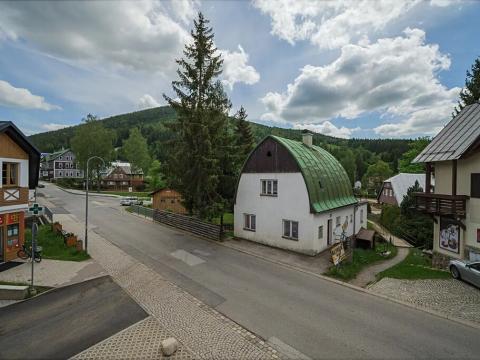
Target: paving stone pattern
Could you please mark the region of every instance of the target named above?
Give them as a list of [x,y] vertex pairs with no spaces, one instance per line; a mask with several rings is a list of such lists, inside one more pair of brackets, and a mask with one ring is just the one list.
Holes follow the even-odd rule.
[[[277,350],[268,345],[261,339],[175,285],[150,268],[134,259],[119,248],[94,232],[89,232],[89,253],[116,281],[127,292],[151,315],[155,318],[167,332],[186,347],[194,352],[196,358],[221,359],[245,358],[252,359],[275,359],[281,357]],[[57,214],[54,219],[61,223],[68,232],[81,233],[82,227],[79,222],[70,215]]]
[[371,291],[425,308],[440,312],[448,316],[473,322],[480,323],[480,290],[464,282],[452,279],[442,280],[437,279],[425,280],[404,280],[385,278],[369,287]]
[[[160,325],[156,319],[150,316],[113,336],[95,345],[72,358],[76,360],[117,359],[121,358],[128,359],[143,359],[148,360],[168,358],[163,355],[161,349],[161,341],[171,336]],[[192,351],[186,348],[184,345],[180,344],[178,350],[171,356],[167,359],[178,360],[189,360],[195,358]]]

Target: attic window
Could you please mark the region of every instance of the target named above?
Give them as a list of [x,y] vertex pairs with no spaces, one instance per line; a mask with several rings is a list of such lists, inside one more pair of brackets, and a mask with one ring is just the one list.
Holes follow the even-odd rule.
[[268,151],[267,153],[267,157],[271,157],[272,155],[271,151]]
[[321,181],[319,180],[318,182],[321,190],[322,188],[323,190],[323,186]]

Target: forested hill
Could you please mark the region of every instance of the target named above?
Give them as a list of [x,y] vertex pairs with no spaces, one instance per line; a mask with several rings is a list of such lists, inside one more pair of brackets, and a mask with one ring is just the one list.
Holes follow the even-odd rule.
[[[390,163],[392,169],[396,171],[399,157],[408,149],[408,144],[412,140],[394,139],[342,139],[318,134],[314,134],[314,143],[324,147],[340,160],[351,176],[351,178],[361,178],[367,166],[377,159]],[[110,117],[101,120],[104,126],[115,131],[116,135],[116,147],[122,146],[123,141],[127,139],[131,128],[138,127],[147,141],[152,155],[164,162],[166,142],[172,135],[165,124],[175,119],[175,112],[168,106],[154,108]],[[52,152],[64,148],[70,147],[70,142],[80,124],[59,130],[41,133],[30,136],[31,140],[41,152]],[[287,129],[267,126],[255,123],[251,123],[253,131],[257,141],[270,134],[301,140],[301,130]]]

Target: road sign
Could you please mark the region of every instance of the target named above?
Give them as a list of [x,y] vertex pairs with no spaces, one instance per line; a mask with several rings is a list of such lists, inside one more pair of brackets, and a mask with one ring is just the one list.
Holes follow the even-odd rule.
[[32,215],[39,216],[44,214],[44,207],[41,206],[40,207],[38,203],[34,203],[28,210],[28,214],[31,216]]
[[128,192],[133,192],[133,188],[131,187],[129,187],[128,190]]

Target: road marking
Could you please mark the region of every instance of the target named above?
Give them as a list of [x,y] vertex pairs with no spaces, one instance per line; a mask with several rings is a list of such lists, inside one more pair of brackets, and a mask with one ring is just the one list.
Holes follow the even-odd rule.
[[275,337],[270,337],[267,342],[277,349],[289,359],[293,359],[312,360],[308,356],[302,353],[296,349],[289,345],[285,343],[279,339]]
[[212,255],[208,252],[207,252],[200,250],[196,249],[194,250],[193,251],[193,252],[202,256],[209,256]]
[[171,256],[186,263],[187,265],[191,266],[195,266],[201,264],[205,262],[204,260],[184,250],[179,249],[171,253]]
[[97,201],[92,201],[93,204],[100,206],[104,206],[105,204],[105,203]]

